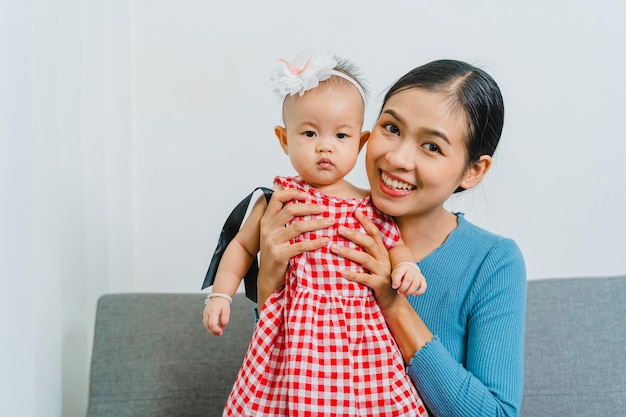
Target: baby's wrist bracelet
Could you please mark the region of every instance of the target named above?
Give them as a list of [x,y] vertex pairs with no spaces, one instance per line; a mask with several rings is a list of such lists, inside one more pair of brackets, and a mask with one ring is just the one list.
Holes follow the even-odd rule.
[[396,265],[394,269],[401,265],[410,265],[414,267],[421,273],[421,271],[417,263],[405,261],[406,262],[401,262]]
[[223,298],[229,301],[229,303],[232,303],[232,298],[230,295],[223,293],[211,293],[209,294],[208,294],[206,299],[205,300],[205,305],[208,304],[209,300],[216,297]]

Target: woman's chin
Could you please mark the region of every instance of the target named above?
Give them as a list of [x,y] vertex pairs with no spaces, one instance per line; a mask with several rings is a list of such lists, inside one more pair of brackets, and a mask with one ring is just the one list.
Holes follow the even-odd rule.
[[376,193],[372,192],[371,198],[373,203],[379,210],[388,215],[392,216],[398,216],[404,214],[402,209],[402,205],[399,197],[380,192]]

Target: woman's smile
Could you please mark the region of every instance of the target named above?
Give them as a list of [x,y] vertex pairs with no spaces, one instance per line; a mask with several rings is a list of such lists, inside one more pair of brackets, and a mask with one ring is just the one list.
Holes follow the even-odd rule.
[[408,192],[417,188],[415,185],[405,182],[401,179],[390,174],[380,169],[381,179],[384,186],[392,190],[397,191],[403,192]]

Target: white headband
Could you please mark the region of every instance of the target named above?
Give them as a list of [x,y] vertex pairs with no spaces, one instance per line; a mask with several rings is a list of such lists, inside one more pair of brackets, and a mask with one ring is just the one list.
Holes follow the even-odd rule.
[[364,103],[365,101],[365,93],[361,86],[360,85],[355,79],[343,72],[333,69],[332,71],[331,69],[331,74],[342,78],[348,81],[354,85],[357,89],[362,97]]
[[322,55],[306,52],[297,56],[290,62],[283,59],[279,59],[280,64],[275,70],[271,78],[274,90],[279,96],[284,97],[297,94],[301,96],[307,91],[318,86],[320,82],[327,80],[334,75],[342,78],[348,81],[356,87],[365,103],[365,94],[363,89],[355,79],[348,75],[335,69],[337,62],[331,55]]

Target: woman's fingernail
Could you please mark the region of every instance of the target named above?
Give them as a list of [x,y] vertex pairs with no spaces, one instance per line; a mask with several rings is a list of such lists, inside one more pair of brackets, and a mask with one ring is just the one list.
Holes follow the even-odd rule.
[[342,248],[341,246],[336,244],[332,244],[330,247],[331,251],[336,252],[341,252]]
[[344,226],[339,226],[338,228],[338,232],[343,235],[349,235],[353,232],[352,231],[351,229]]
[[325,224],[331,225],[334,224],[335,220],[332,218],[325,218],[324,220]]

